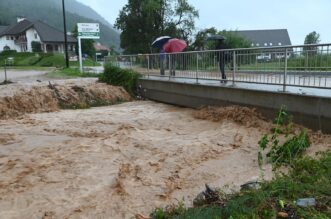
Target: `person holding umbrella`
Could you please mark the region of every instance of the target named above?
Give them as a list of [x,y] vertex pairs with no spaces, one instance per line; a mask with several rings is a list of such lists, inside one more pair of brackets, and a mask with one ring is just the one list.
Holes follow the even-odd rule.
[[165,45],[164,43],[163,49],[168,53],[174,53],[174,54],[170,54],[170,74],[171,76],[175,76],[176,64],[176,58],[177,54],[176,53],[182,52],[187,46],[187,43],[183,40],[179,40],[181,39],[173,38],[175,39],[170,39]]
[[165,44],[172,38],[168,36],[161,36],[163,37],[159,37],[152,43],[152,47],[160,49],[160,74],[161,76],[165,75],[165,68],[164,70],[165,62],[165,57],[166,59],[165,50],[163,48],[164,44]]
[[207,41],[211,41],[212,40],[217,41],[216,49],[221,51],[218,51],[217,54],[217,58],[219,62],[219,66],[222,76],[221,84],[222,82],[226,83],[227,82],[226,80],[227,78],[225,72],[225,63],[226,65],[229,61],[230,63],[231,56],[229,53],[229,51],[223,51],[229,48],[226,42],[226,38],[222,36],[218,35],[212,35],[214,36],[209,36],[207,39]]

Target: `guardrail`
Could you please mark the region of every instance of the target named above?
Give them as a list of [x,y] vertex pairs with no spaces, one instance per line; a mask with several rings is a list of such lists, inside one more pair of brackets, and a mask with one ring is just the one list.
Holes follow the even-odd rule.
[[[222,82],[232,82],[234,85],[236,82],[266,84],[278,85],[282,85],[285,92],[287,86],[293,86],[322,88],[331,89],[331,44],[315,44],[313,45],[285,46],[235,49],[199,51],[165,54],[151,54],[123,55],[106,57],[105,62],[124,68],[131,68],[146,76],[153,76],[173,78],[183,78],[196,79],[197,84],[201,80],[218,80]],[[226,79],[222,79],[221,69],[224,67]]]

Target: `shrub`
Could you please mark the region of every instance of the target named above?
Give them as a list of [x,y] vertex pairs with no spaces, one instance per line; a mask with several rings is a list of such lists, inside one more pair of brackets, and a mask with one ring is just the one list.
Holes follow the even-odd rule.
[[37,52],[42,52],[42,50],[41,43],[36,41],[32,41],[31,43],[32,51],[36,53]]
[[[272,134],[266,134],[260,139],[259,144],[261,150],[258,154],[258,160],[261,167],[263,159],[262,151],[266,150],[271,145],[270,151],[266,155],[270,163],[272,163],[276,168],[284,164],[290,164],[297,158],[301,157],[307,148],[310,147],[310,143],[308,135],[307,130],[301,129],[298,133],[293,127],[292,118],[287,112],[285,107],[282,107],[277,116],[274,122],[275,126],[272,130]],[[280,139],[285,139],[284,143],[280,143],[283,141]]]
[[60,54],[46,54],[41,57],[43,57],[41,61],[37,64],[43,67],[61,67],[65,66],[65,60],[64,55]]
[[112,65],[106,65],[105,68],[104,73],[100,76],[99,80],[106,83],[117,86],[122,86],[126,91],[132,95],[134,95],[136,90],[136,85],[137,81],[141,76],[140,74],[132,70],[127,69],[123,69]]
[[8,56],[16,54],[18,52],[15,50],[5,50],[1,52],[0,55],[1,56]]

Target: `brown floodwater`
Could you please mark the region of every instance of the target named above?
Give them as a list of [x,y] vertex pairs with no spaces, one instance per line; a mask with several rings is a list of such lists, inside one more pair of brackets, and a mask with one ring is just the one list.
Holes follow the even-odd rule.
[[[136,214],[148,215],[153,209],[183,200],[188,206],[197,194],[203,190],[205,183],[219,187],[229,186],[235,189],[247,181],[260,179],[262,175],[267,179],[272,179],[271,167],[265,164],[263,174],[257,165],[258,139],[269,129],[271,124],[257,116],[251,116],[252,122],[239,123],[235,118],[224,118],[215,122],[204,119],[202,114],[197,115],[195,110],[166,105],[149,101],[137,101],[112,106],[80,110],[69,110],[47,113],[25,115],[20,118],[0,121],[0,218],[30,218],[131,218]],[[331,149],[331,137],[315,134],[313,140],[313,146],[308,153],[312,154],[318,150]],[[239,113],[238,109],[228,108]]]

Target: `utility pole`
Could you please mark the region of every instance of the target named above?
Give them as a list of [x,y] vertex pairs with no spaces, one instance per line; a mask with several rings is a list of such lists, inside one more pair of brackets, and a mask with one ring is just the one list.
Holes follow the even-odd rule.
[[68,49],[67,34],[66,20],[65,5],[64,0],[62,0],[63,16],[64,28],[64,32],[65,48],[65,53],[66,63],[66,67],[69,68],[69,62]]

